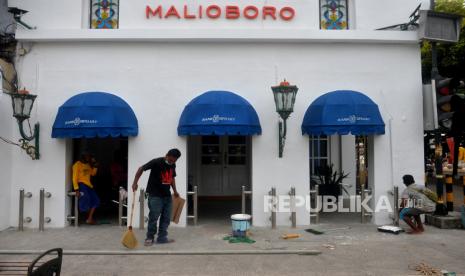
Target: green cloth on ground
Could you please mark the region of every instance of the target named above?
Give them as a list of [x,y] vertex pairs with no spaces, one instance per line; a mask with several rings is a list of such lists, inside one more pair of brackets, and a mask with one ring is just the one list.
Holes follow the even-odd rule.
[[316,235],[319,235],[324,234],[324,231],[316,230],[317,229],[308,228],[310,229],[305,229],[306,232],[312,233]]
[[225,240],[229,241],[229,243],[246,243],[250,244],[255,243],[255,240],[253,240],[248,237],[239,237],[227,236],[222,239]]

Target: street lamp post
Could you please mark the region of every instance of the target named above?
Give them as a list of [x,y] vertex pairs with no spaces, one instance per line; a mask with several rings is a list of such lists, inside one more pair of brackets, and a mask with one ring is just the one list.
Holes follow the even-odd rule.
[[276,112],[281,116],[282,122],[280,121],[278,125],[279,129],[279,140],[278,142],[279,152],[280,159],[283,155],[283,151],[285,143],[287,128],[286,120],[290,115],[293,111],[296,95],[298,90],[297,86],[291,84],[285,80],[278,85],[271,87],[274,95],[274,99],[276,107]]
[[[31,94],[26,90],[24,89],[14,93],[5,93],[10,95],[12,99],[13,115],[17,120],[18,125],[20,134],[22,138],[18,141],[22,144],[18,145],[34,160],[40,159],[39,144],[39,136],[40,126],[38,122],[34,126],[34,131],[28,135],[24,130],[24,121],[29,119],[33,104],[37,96]],[[33,140],[35,141],[34,145],[28,144]]]

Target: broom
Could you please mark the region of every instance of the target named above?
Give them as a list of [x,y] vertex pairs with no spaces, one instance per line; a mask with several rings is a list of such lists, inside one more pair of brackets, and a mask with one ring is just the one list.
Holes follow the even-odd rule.
[[135,190],[133,193],[133,199],[131,207],[131,212],[129,225],[128,229],[124,234],[121,241],[124,246],[130,249],[134,249],[137,245],[137,240],[133,231],[132,230],[132,224],[134,208],[136,192]]

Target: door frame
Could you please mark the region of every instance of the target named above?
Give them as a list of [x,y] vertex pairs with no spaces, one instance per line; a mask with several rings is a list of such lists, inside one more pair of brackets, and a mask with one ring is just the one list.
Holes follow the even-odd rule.
[[[201,140],[202,136],[198,135],[192,136],[187,136],[187,172],[186,191],[192,191],[194,186],[198,186],[198,191],[200,191],[200,184],[201,164],[200,160],[201,152]],[[252,136],[246,136],[246,146],[247,150],[246,163],[246,171],[248,184],[248,188],[246,185],[246,189],[253,191],[253,178],[252,174],[253,170],[253,151],[252,149],[253,145]],[[246,214],[248,209],[251,216],[253,211],[253,194],[246,197]],[[192,200],[190,196],[188,196],[187,201]]]

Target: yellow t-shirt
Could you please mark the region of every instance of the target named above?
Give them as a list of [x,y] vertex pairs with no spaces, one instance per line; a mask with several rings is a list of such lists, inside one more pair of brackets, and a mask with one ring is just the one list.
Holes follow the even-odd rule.
[[91,183],[90,178],[91,176],[95,176],[97,172],[97,168],[93,168],[88,164],[83,163],[80,161],[78,161],[73,165],[72,170],[73,174],[72,179],[73,183],[73,187],[76,191],[79,187],[78,183],[82,183],[92,188],[94,187]]
[[459,160],[465,161],[465,148],[463,147],[459,147],[459,156],[458,160],[461,161]]

